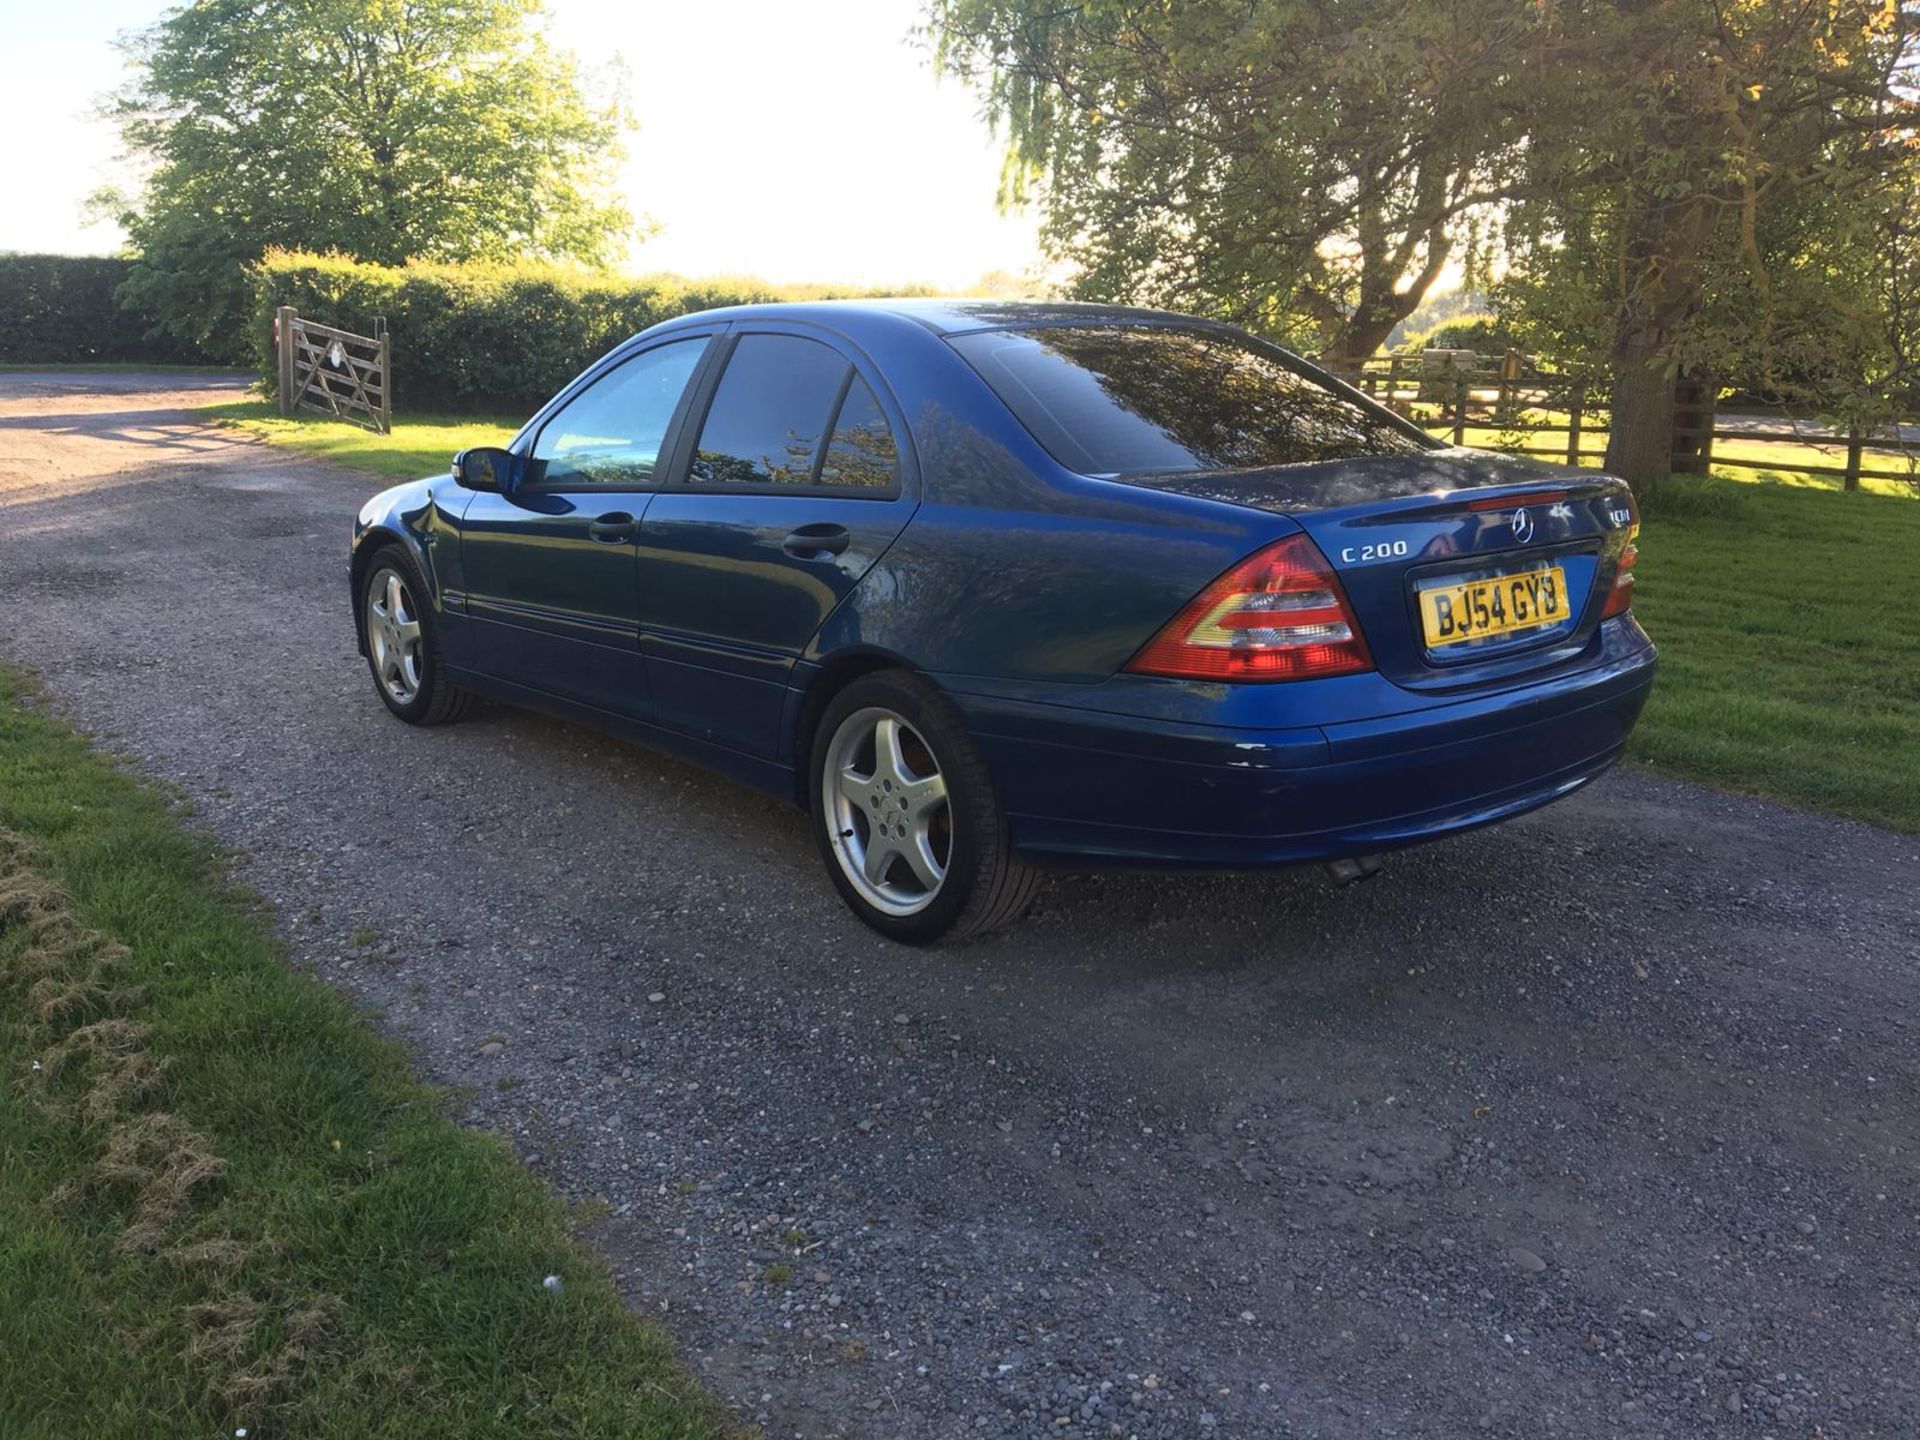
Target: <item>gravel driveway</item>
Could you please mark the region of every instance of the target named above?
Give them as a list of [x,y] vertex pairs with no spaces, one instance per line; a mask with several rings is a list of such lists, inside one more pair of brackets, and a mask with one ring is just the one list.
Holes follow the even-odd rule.
[[968,948],[912,952],[863,931],[831,893],[796,814],[691,767],[507,708],[434,732],[390,720],[356,656],[343,576],[349,519],[371,482],[195,423],[189,407],[229,393],[178,378],[0,376],[0,633],[89,727],[195,797],[206,824],[251,857],[244,877],[275,900],[295,959],[366,1002],[462,1106],[595,1217],[585,1228],[638,1308],[662,1318],[706,1380],[774,1437],[1688,1435],[1920,1435],[1920,840],[1626,771],[1532,818],[1396,858],[1373,884],[1336,890],[1318,874],[1059,879],[1026,924]]

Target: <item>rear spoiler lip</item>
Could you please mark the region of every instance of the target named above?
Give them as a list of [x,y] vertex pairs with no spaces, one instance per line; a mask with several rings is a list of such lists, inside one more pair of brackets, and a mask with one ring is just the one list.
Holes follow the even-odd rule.
[[1262,467],[1200,471],[1131,472],[1094,478],[1287,516],[1375,513],[1404,517],[1464,508],[1489,509],[1544,496],[1587,500],[1606,493],[1629,494],[1624,482],[1603,472],[1487,452],[1451,448],[1414,455],[1396,455]]

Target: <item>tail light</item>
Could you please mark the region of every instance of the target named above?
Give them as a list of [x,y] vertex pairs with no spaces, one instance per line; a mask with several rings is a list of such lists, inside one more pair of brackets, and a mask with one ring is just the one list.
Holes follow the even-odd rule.
[[1602,619],[1628,613],[1632,603],[1634,580],[1633,568],[1637,560],[1637,538],[1639,527],[1637,521],[1628,526],[1616,570],[1612,588],[1602,612]]
[[1263,549],[1212,582],[1182,609],[1125,667],[1133,673],[1195,679],[1235,681],[1281,681],[1347,674],[1372,669],[1372,662],[1347,598],[1325,558],[1306,535],[1297,533]]

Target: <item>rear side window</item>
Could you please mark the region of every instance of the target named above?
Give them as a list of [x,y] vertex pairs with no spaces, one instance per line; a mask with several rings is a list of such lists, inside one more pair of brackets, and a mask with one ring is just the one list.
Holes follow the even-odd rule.
[[1250,468],[1425,450],[1434,444],[1386,412],[1345,396],[1310,374],[1227,332],[1137,326],[988,332],[954,336],[951,343],[1056,460],[1069,468],[1089,475]]
[[718,385],[697,442],[690,479],[697,484],[881,489],[893,486],[899,474],[894,436],[872,393],[844,357],[823,343],[791,335],[749,335],[738,341]]
[[823,485],[888,488],[898,480],[898,455],[893,433],[870,387],[856,374],[852,373],[823,460],[819,480]]

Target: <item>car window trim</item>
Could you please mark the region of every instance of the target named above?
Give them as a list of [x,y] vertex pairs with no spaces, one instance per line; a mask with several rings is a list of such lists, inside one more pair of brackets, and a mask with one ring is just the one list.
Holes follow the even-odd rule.
[[671,415],[649,481],[644,484],[622,484],[555,482],[527,479],[518,488],[529,493],[654,494],[668,486],[662,476],[667,472],[694,396],[700,391],[723,327],[667,332],[651,343],[614,353],[559,394],[531,421],[514,442],[512,450],[530,461],[544,431],[572,402],[623,367],[670,345],[699,339],[705,342]]
[[[909,441],[895,413],[897,407],[862,357],[834,333],[793,323],[774,321],[730,326],[707,373],[701,376],[703,392],[688,414],[679,449],[663,488],[687,494],[760,496],[777,495],[840,499],[862,499],[883,503],[899,500],[908,495]],[[775,482],[694,481],[690,476],[693,453],[735,348],[747,335],[782,335],[814,341],[833,351],[847,366],[827,424],[817,444],[809,483],[803,485]],[[869,386],[892,435],[896,454],[896,475],[887,487],[826,484],[818,480],[852,378],[856,375]]]
[[[810,485],[820,487],[825,460],[833,442],[846,399],[857,376],[856,367],[848,360],[828,413],[828,419],[818,443],[810,476]],[[896,455],[899,448],[896,441]]]

